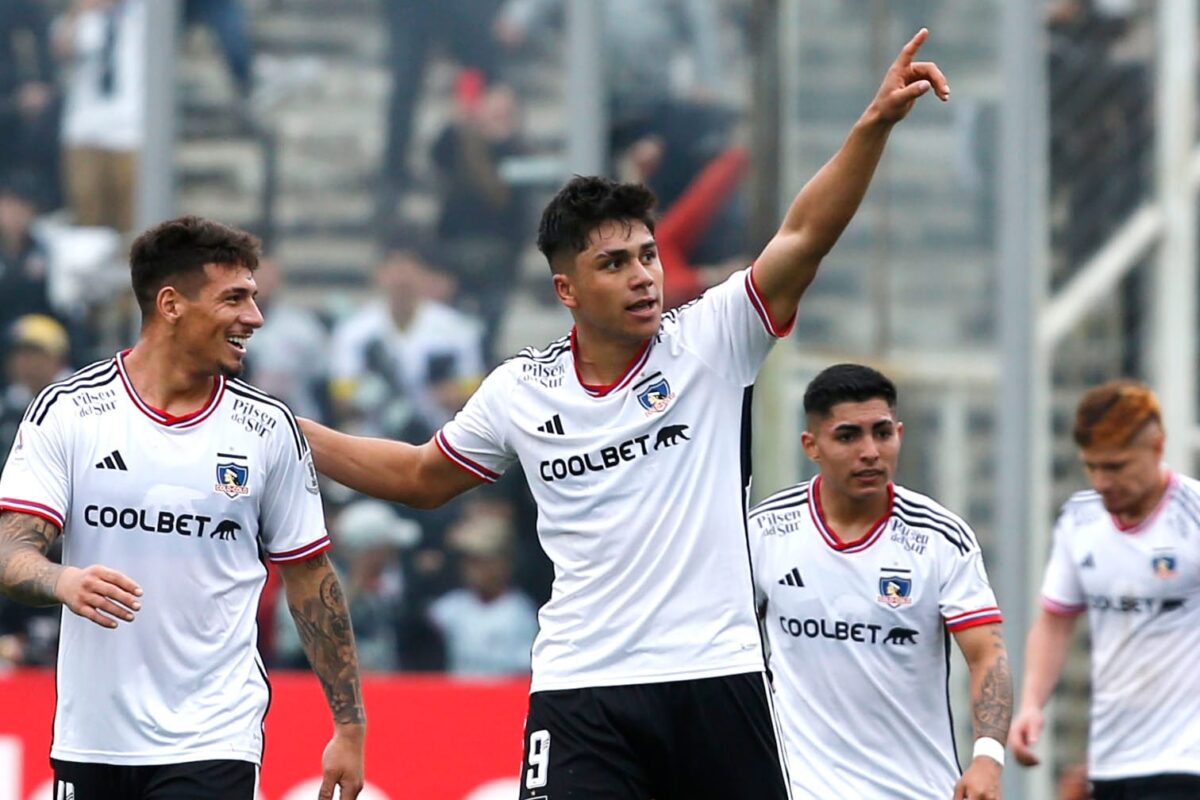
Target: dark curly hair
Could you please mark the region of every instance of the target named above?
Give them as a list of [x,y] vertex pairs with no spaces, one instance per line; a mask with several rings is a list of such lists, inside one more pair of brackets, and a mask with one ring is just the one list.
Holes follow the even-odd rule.
[[258,267],[261,245],[258,238],[244,231],[217,222],[194,216],[185,216],[163,222],[140,235],[133,243],[130,255],[131,283],[145,322],[153,316],[158,292],[173,280],[181,282],[180,290],[188,294],[202,284],[203,269],[206,263],[245,267],[253,272]]
[[650,231],[654,232],[654,219],[651,212],[656,202],[653,192],[641,184],[621,183],[600,177],[576,175],[560,190],[544,209],[538,229],[537,246],[549,263],[552,272],[561,272],[568,259],[586,249],[590,234],[601,224],[608,221],[620,221],[628,225],[637,222],[643,223]]

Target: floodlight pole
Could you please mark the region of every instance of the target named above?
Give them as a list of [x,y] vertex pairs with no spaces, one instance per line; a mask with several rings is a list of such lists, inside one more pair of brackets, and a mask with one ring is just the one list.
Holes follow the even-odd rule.
[[[998,216],[998,308],[1001,360],[997,416],[998,420],[995,549],[989,569],[1005,619],[1006,641],[1016,684],[1018,703],[1025,656],[1025,639],[1035,612],[1036,581],[1045,566],[1050,478],[1049,353],[1038,345],[1037,324],[1046,293],[1047,167],[1047,90],[1044,33],[1038,2],[1003,2],[1000,35],[1001,64],[1007,90],[1002,94]],[[1024,771],[1014,765],[1004,771],[1004,796],[1029,800],[1051,800],[1050,769]],[[1052,752],[1053,733],[1049,729],[1039,746],[1044,755]]]
[[175,215],[177,205],[175,167],[174,163],[177,125],[177,53],[179,38],[179,0],[154,0],[145,4],[146,23],[145,30],[145,135],[138,162],[135,214],[135,230],[141,231]]

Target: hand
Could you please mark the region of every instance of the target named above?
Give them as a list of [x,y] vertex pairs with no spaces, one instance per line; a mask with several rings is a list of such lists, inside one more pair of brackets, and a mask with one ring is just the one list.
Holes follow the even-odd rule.
[[1000,787],[1001,765],[990,757],[980,756],[975,758],[958,782],[955,788],[954,800],[1000,800]]
[[1018,762],[1023,766],[1030,767],[1041,763],[1039,758],[1031,749],[1037,744],[1045,723],[1041,709],[1031,708],[1023,708],[1012,724],[1008,739],[1008,745]]
[[903,48],[885,75],[881,86],[868,111],[878,120],[887,124],[894,124],[902,120],[911,110],[917,99],[932,88],[940,99],[947,102],[951,91],[945,76],[933,62],[914,62],[913,58],[930,33],[923,27]]
[[94,565],[84,568],[69,566],[62,570],[55,584],[54,593],[56,598],[76,614],[106,628],[116,628],[119,620],[132,623],[135,613],[142,608],[138,599],[143,592],[136,582],[119,572],[100,565]]
[[323,779],[318,796],[319,800],[333,800],[335,786],[340,787],[340,800],[355,800],[364,786],[364,752],[365,724],[345,724],[336,726],[334,735],[324,750],[322,761]]

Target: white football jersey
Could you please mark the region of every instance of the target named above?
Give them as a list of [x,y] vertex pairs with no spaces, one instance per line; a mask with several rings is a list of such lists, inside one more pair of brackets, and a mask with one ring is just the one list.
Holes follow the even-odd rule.
[[178,418],[146,405],[132,388],[120,353],[44,390],[28,409],[0,480],[0,508],[38,515],[63,528],[63,564],[84,567],[99,563],[128,575],[145,590],[135,620],[110,630],[63,610],[52,757],[77,762],[141,765],[220,759],[260,762],[269,686],[256,646],[256,613],[266,574],[263,555],[279,563],[308,558],[329,548],[311,455],[292,415],[282,403],[241,382],[217,377],[208,403],[195,413]]
[[772,324],[747,268],[684,307],[665,313],[660,331],[634,358],[621,378],[606,386],[585,386],[577,373],[573,334],[541,350],[526,350],[494,370],[460,413],[435,438],[448,458],[484,480],[492,480],[519,459],[539,509],[538,530],[543,548],[556,567],[552,596],[539,613],[540,630],[533,649],[533,691],[704,678],[764,670],[763,650],[756,622],[744,516],[749,475],[749,390],[774,341],[791,329]]
[[1105,508],[1095,491],[1078,492],[1065,503],[1055,529],[1053,547],[1042,589],[1042,605],[1050,612],[1069,616],[1087,611],[1091,636],[1092,673],[1089,772],[1093,779],[1118,779],[1164,773],[1200,773],[1200,481],[1170,472],[1168,488],[1155,511],[1138,526],[1122,529]]
[[770,666],[796,800],[848,800],[852,798],[951,798],[959,774],[947,688],[950,633],[1003,620],[985,572],[975,535],[964,521],[926,496],[895,485],[890,509],[860,540],[844,543],[826,523],[819,503],[819,477],[769,496],[752,510],[749,524],[755,579],[770,647]]

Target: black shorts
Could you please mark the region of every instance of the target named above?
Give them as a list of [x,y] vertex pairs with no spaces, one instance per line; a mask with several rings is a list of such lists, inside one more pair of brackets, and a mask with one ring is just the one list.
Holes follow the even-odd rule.
[[759,800],[788,800],[790,791],[766,677],[760,672],[723,677],[673,682],[538,692],[531,695],[525,734],[525,752],[521,777],[520,800],[731,800],[738,797]]
[[1096,800],[1194,800],[1200,797],[1200,775],[1190,774],[1160,774],[1148,776],[1115,780],[1091,781],[1092,797]]
[[71,762],[51,759],[54,775],[54,793],[50,800],[62,800],[72,797],[76,800],[254,800],[258,776],[258,766],[247,761],[215,760],[165,765],[131,766]]

